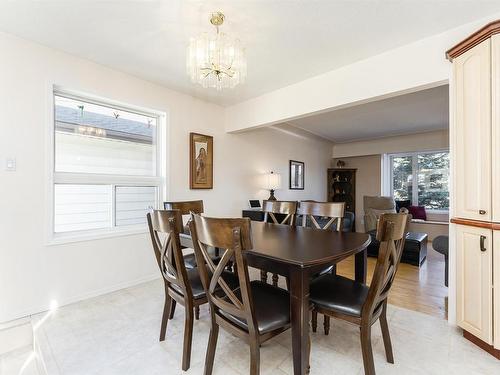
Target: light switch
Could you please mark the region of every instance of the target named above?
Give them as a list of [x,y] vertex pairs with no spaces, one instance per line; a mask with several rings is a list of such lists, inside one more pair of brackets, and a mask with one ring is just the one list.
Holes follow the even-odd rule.
[[16,171],[16,159],[14,158],[6,158],[5,170],[8,171]]

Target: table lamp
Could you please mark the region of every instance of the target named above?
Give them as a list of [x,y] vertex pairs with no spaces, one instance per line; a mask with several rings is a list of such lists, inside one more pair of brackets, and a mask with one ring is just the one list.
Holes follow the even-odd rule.
[[272,170],[271,172],[267,174],[267,183],[266,188],[271,191],[270,192],[270,197],[267,199],[271,201],[276,201],[276,197],[274,195],[274,191],[281,188],[281,177],[279,173],[274,173]]

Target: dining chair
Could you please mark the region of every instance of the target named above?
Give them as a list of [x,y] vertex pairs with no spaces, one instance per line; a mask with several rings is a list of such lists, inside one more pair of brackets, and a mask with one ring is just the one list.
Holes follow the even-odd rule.
[[180,242],[179,233],[182,229],[182,218],[180,210],[154,210],[147,214],[147,219],[155,256],[164,281],[165,295],[165,300],[160,333],[160,341],[164,341],[168,322],[173,316],[174,302],[177,302],[185,307],[185,321],[182,366],[183,371],[189,370],[190,364],[193,324],[193,310],[197,307],[208,302],[197,268],[190,269],[186,268]]
[[[193,212],[199,214],[203,214],[204,210],[203,200],[195,200],[191,201],[174,201],[164,202],[164,210],[172,210],[176,209],[180,211],[183,218],[185,217],[189,217],[190,213]],[[185,263],[187,268],[192,268],[196,267],[196,262],[195,258],[194,253],[184,255]],[[182,233],[189,235],[189,228],[188,224],[182,226]]]
[[[342,231],[343,220],[345,213],[345,202],[327,202],[305,201],[301,201],[296,214],[301,216],[301,227],[311,227],[317,229]],[[327,273],[336,273],[336,266],[329,266],[312,277],[313,279]],[[317,320],[318,312],[313,309],[312,316],[312,326],[313,332],[316,332],[317,326]],[[330,326],[330,318],[328,315],[324,315],[324,327],[325,331],[328,331]]]
[[310,300],[314,306],[314,310],[322,314],[337,318],[359,326],[365,375],[374,375],[375,371],[371,341],[371,327],[378,319],[380,322],[387,361],[394,364],[392,348],[388,327],[386,314],[387,310],[387,299],[398,268],[404,244],[407,221],[407,214],[384,213],[380,216],[377,228],[377,238],[380,242],[379,253],[372,280],[369,287],[359,282],[341,276],[326,274],[312,281],[310,288]]
[[[337,231],[341,231],[342,227],[342,222],[345,212],[345,203],[341,202],[323,202],[301,201],[297,211],[297,215],[302,215],[302,220],[301,225],[304,227],[310,226],[317,229],[334,229]],[[320,224],[317,220],[317,218],[328,218],[329,220],[325,223]]]
[[[275,224],[283,224],[291,226],[295,225],[295,217],[297,210],[297,201],[274,201],[264,200],[263,203],[264,218],[264,222],[271,222]],[[267,283],[267,272],[261,269],[261,281]],[[274,273],[272,276],[272,282],[274,286],[278,286],[278,274]],[[275,214],[279,214],[282,216],[278,219]]]
[[[281,333],[290,327],[290,296],[287,291],[260,281],[254,281],[250,282],[248,268],[244,252],[252,248],[250,233],[250,219],[246,218],[227,219],[219,218],[209,218],[193,214],[190,224],[194,247],[199,266],[201,278],[209,300],[211,317],[211,327],[206,356],[204,375],[211,375],[213,368],[219,329],[221,327],[249,343],[250,349],[250,375],[258,375],[260,367],[260,345],[264,342]],[[221,276],[228,261],[235,258],[239,285],[237,289],[232,289]],[[206,249],[209,245],[225,250],[219,263],[215,265]],[[217,293],[218,285],[224,293]]]
[[[190,220],[190,213],[193,212],[197,214],[201,214],[204,213],[204,207],[203,200],[194,200],[190,201],[170,201],[164,202],[164,210],[179,210],[181,215],[183,218],[188,217]],[[191,269],[196,267],[196,259],[193,251],[192,253],[184,254],[184,262],[187,269]],[[210,249],[211,255],[214,259],[218,259],[219,255],[218,249]],[[183,235],[184,234],[189,235],[189,224],[181,225]],[[170,319],[174,317],[176,305],[175,299],[172,304]],[[195,319],[198,320],[200,311],[199,306],[195,306]]]

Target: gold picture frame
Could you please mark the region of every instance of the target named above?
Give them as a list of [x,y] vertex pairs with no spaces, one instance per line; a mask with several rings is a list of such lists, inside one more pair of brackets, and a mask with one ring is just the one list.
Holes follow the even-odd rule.
[[190,133],[190,189],[213,189],[213,137],[211,136],[195,133]]

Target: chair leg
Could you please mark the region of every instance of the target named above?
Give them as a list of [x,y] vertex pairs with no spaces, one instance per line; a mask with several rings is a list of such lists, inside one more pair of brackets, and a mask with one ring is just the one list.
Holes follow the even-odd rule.
[[165,297],[165,302],[164,306],[162,319],[160,332],[160,336],[159,341],[164,341],[166,333],[167,325],[171,309],[171,307],[173,299],[167,293]]
[[187,371],[190,366],[190,362],[192,342],[193,326],[194,321],[193,318],[193,310],[192,306],[187,306],[186,304],[185,309],[185,316],[184,339],[183,347],[182,370]]
[[326,315],[324,315],[324,334],[327,335],[329,334],[330,328],[330,317]]
[[364,323],[360,328],[361,346],[362,350],[363,360],[365,375],[375,375],[375,371],[373,355],[371,341],[371,326],[368,324],[364,325]]
[[384,302],[383,310],[379,318],[380,322],[383,339],[386,355],[387,362],[394,364],[394,361],[391,341],[388,326],[386,314],[387,305],[387,301],[385,304]]
[[205,362],[205,366],[204,375],[211,375],[213,370],[214,359],[216,350],[217,342],[218,338],[219,326],[213,322],[212,322],[207,350]]
[[259,375],[260,373],[260,346],[256,339],[250,338],[250,353],[251,357],[250,364],[250,375]]
[[317,330],[317,319],[318,315],[317,311],[313,310],[312,313],[312,332],[314,332],[314,334]]
[[198,320],[199,320],[200,312],[200,308],[199,306],[195,306],[195,319]]
[[173,319],[174,317],[175,310],[176,306],[176,301],[172,299],[172,303],[171,306],[169,319]]
[[332,275],[336,275],[337,273],[337,264],[334,264],[332,268],[331,273]]
[[306,372],[306,374],[310,374],[311,364],[311,360],[312,342],[312,331],[313,330],[309,329],[308,339],[308,366]]
[[267,272],[263,270],[260,271],[261,277],[261,281],[265,283],[267,283]]
[[275,272],[272,276],[272,282],[273,286],[277,287],[278,286],[278,282],[279,278],[278,274],[275,274]]

